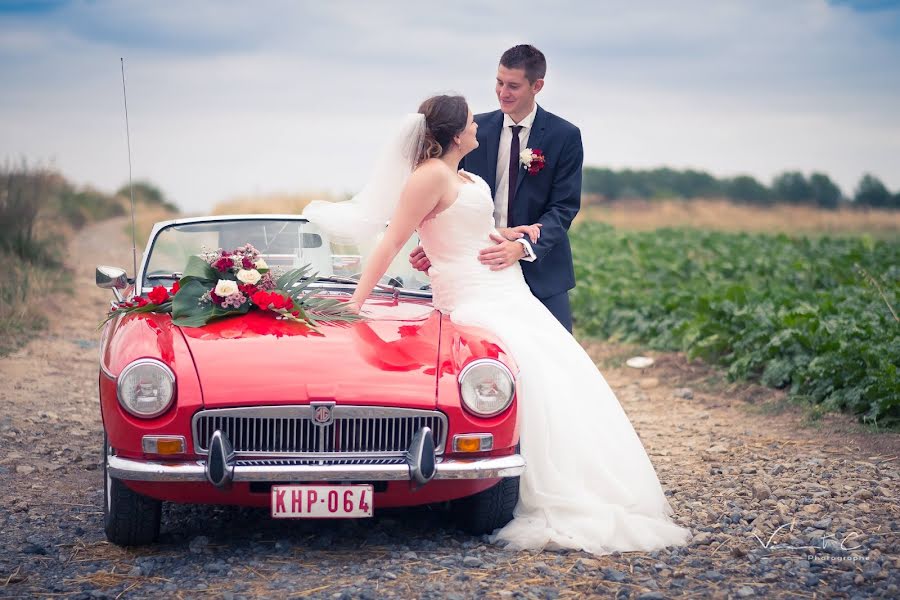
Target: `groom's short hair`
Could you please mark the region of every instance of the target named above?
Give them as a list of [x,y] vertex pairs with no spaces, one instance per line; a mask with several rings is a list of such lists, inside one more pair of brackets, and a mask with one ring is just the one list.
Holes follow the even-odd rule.
[[517,45],[505,51],[501,57],[500,64],[508,69],[523,69],[528,80],[532,84],[539,79],[543,79],[546,73],[546,60],[544,54],[532,45]]

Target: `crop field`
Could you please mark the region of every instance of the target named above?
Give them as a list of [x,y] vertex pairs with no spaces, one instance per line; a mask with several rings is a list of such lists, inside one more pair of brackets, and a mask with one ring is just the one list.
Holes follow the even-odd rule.
[[802,398],[826,408],[852,411],[865,421],[881,425],[897,425],[900,416],[900,240],[877,240],[869,236],[809,238],[757,233],[665,228],[651,231],[625,231],[603,223],[582,220],[571,232],[578,285],[571,295],[577,330],[587,335],[645,344],[658,350],[679,350],[726,367],[730,378],[755,380],[772,387],[787,388],[793,398]]

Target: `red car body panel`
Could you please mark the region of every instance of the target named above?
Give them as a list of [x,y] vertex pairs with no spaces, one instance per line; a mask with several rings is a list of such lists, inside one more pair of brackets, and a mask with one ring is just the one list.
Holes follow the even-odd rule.
[[299,323],[274,319],[269,312],[254,311],[242,317],[222,320],[201,328],[186,328],[182,330],[194,359],[201,383],[205,408],[221,408],[245,405],[249,399],[269,405],[290,404],[307,404],[312,400],[333,400],[341,404],[360,404],[427,409],[435,409],[435,362],[437,354],[439,315],[428,306],[404,303],[372,306],[373,319],[347,326],[322,326],[319,333]]

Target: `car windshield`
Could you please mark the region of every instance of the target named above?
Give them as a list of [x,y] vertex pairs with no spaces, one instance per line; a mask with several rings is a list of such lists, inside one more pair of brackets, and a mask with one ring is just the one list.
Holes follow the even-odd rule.
[[[314,224],[298,219],[243,219],[235,220],[206,221],[171,225],[160,230],[152,241],[143,274],[142,287],[170,284],[180,276],[190,256],[221,249],[231,250],[248,243],[252,244],[276,273],[311,265],[312,271],[322,278],[345,280],[359,277],[367,256],[374,248],[374,242],[367,247],[337,243],[330,238]],[[424,291],[430,289],[428,276],[410,267],[408,256],[418,242],[414,235],[398,254],[381,281],[382,284],[406,290]]]

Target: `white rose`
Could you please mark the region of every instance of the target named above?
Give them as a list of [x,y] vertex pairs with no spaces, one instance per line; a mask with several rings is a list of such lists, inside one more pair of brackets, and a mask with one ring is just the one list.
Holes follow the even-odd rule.
[[219,279],[214,290],[216,295],[222,298],[227,297],[238,292],[238,287],[236,282],[231,280],[225,280]]
[[255,268],[258,269],[267,269],[268,267],[267,263],[263,260],[265,259],[259,258],[254,264]]
[[533,158],[533,153],[531,149],[526,148],[520,152],[520,160],[522,164],[528,166],[531,162]]
[[239,281],[249,284],[255,284],[261,279],[261,274],[255,269],[242,269],[237,272],[236,277]]

